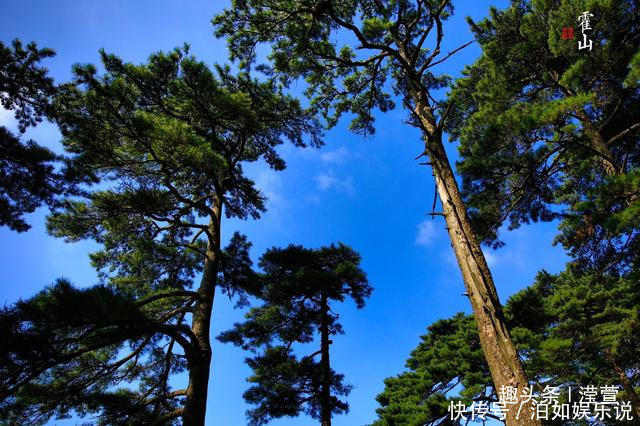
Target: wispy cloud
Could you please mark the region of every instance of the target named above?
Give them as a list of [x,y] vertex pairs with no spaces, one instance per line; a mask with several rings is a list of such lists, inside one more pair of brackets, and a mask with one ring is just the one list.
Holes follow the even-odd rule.
[[486,261],[489,267],[494,267],[500,260],[500,256],[494,251],[490,249],[483,249],[483,253]]
[[341,147],[334,150],[328,151],[321,154],[321,161],[325,163],[339,164],[345,162],[350,154],[348,149],[345,147]]
[[352,177],[341,178],[335,177],[331,171],[326,173],[322,173],[316,176],[314,179],[316,183],[317,187],[320,191],[325,191],[334,190],[345,193],[350,196],[353,196],[355,193],[355,189]]
[[429,219],[424,221],[418,225],[418,234],[415,241],[416,244],[421,245],[427,246],[433,243],[437,237],[438,231],[435,226],[433,220]]
[[318,195],[314,194],[307,194],[307,195],[305,198],[306,202],[315,205],[320,205],[321,203],[321,199]]
[[267,207],[269,211],[278,210],[285,206],[286,202],[284,198],[281,194],[282,190],[282,183],[281,176],[276,172],[266,167],[259,172],[255,178],[255,184],[262,194],[267,197]]
[[489,267],[493,268],[498,267],[526,269],[529,263],[528,261],[530,249],[521,244],[517,243],[510,247],[497,251],[488,248],[483,249],[483,253]]

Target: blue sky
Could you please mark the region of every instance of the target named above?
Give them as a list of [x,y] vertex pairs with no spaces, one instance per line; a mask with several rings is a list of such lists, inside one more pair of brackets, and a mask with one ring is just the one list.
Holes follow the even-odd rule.
[[[252,254],[255,259],[267,248],[292,243],[315,247],[341,241],[359,250],[374,292],[363,310],[358,310],[350,302],[336,308],[347,334],[335,338],[332,347],[333,368],[346,375],[346,381],[355,386],[349,398],[350,414],[334,418],[335,426],[362,425],[375,420],[376,396],[383,388],[383,378],[402,372],[406,358],[430,323],[460,311],[470,312],[468,300],[460,295],[464,288],[441,218],[432,219],[424,214],[430,210],[435,188],[430,171],[413,160],[421,150],[420,133],[403,123],[407,113],[399,108],[384,115],[378,115],[376,136],[365,140],[346,131],[346,120],[326,135],[326,146],[320,150],[283,146],[280,151],[289,166],[284,172],[273,172],[262,164],[251,164],[246,170],[269,199],[267,212],[259,221],[226,221],[223,236],[228,239],[236,229],[246,233],[254,244]],[[171,49],[187,41],[197,57],[210,64],[226,62],[227,50],[224,41],[214,39],[210,18],[227,5],[228,1],[198,0],[181,2],[164,0],[29,1],[3,0],[0,10],[0,40],[8,44],[15,37],[55,49],[58,55],[45,63],[58,83],[70,79],[72,63],[97,63],[100,47],[133,62],[143,62],[151,52]],[[69,244],[46,235],[43,208],[28,217],[33,229],[21,235],[0,228],[0,303],[8,304],[32,294],[62,275],[80,286],[96,283],[96,273],[89,267],[87,254],[96,247],[92,242]],[[551,246],[556,224],[535,224],[504,234],[507,246],[499,250],[485,250],[502,300],[532,282],[535,273],[542,267],[552,272],[560,270],[567,259],[561,248]],[[247,407],[242,398],[250,371],[244,364],[244,351],[215,342],[207,421],[212,426],[246,425],[244,413]],[[472,38],[463,17],[484,17],[490,4],[504,6],[506,1],[456,1],[457,15],[447,24],[447,50]],[[214,311],[214,335],[228,328],[243,317],[223,295],[217,295]],[[441,71],[455,76],[480,53],[474,44],[441,66]],[[59,134],[54,126],[46,123],[29,131],[28,136],[59,152]],[[272,425],[316,425],[316,421],[305,417],[273,421]],[[15,126],[10,114],[0,109],[0,125]],[[447,146],[453,162],[457,156],[454,143]]]

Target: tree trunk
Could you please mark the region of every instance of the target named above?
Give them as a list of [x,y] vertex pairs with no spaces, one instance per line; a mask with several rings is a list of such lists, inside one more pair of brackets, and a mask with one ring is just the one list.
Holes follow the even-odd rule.
[[[479,243],[473,230],[453,172],[442,142],[441,130],[436,125],[432,112],[424,101],[426,97],[421,93],[416,91],[413,95],[415,106],[414,112],[425,130],[425,152],[430,159],[450,238],[473,310],[478,328],[480,341],[496,390],[506,387],[515,388],[519,397],[528,383],[518,355],[507,328],[501,306],[492,277]],[[539,420],[531,418],[534,408],[532,404],[524,404],[518,414],[520,403],[507,405],[506,422],[507,426],[520,425],[541,425]]]
[[197,291],[198,299],[194,308],[191,330],[196,338],[193,353],[188,365],[189,375],[189,382],[186,393],[186,399],[183,414],[183,426],[203,426],[205,422],[207,396],[212,355],[210,339],[210,328],[216,281],[217,277],[220,246],[220,228],[222,208],[222,201],[218,196],[214,200],[213,217],[209,223],[209,229],[210,236],[208,242],[203,274],[200,285]]
[[621,384],[630,402],[634,412],[634,417],[636,422],[640,422],[640,400],[636,392],[625,371],[621,368],[616,359],[614,355],[609,351],[607,351],[610,361],[613,367],[621,382]]
[[583,110],[579,110],[577,115],[591,143],[590,147],[598,156],[598,161],[607,176],[613,176],[621,172],[620,166],[616,163],[615,158],[606,143],[600,131],[592,124],[588,115]]
[[[625,173],[624,167],[617,162],[602,134],[599,129],[595,128],[588,120],[588,116],[583,111],[579,116],[584,128],[585,128],[591,142],[591,149],[598,153],[598,160],[605,174],[610,177],[620,174]],[[635,202],[638,198],[638,194],[631,192],[624,193],[624,195],[628,205]]]
[[[606,174],[611,176],[616,174],[621,170],[616,163],[614,157],[611,152],[598,128],[594,126],[589,116],[585,110],[581,108],[576,111],[576,115],[583,127],[591,143],[589,147],[598,155],[598,161]],[[550,75],[554,82],[567,98],[575,96],[575,92],[564,86],[560,82],[560,75],[557,71],[551,70]]]
[[329,347],[330,343],[329,336],[329,308],[326,294],[323,290],[321,298],[321,306],[322,312],[320,332],[321,334],[321,363],[322,373],[321,396],[321,426],[331,426],[332,409],[331,404],[331,373],[329,353]]

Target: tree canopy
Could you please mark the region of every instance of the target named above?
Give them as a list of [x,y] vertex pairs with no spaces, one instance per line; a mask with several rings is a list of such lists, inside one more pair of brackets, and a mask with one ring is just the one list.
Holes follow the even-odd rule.
[[[496,399],[487,365],[480,344],[477,329],[472,316],[459,313],[449,319],[439,320],[429,326],[427,334],[421,336],[421,342],[412,352],[406,363],[407,371],[384,380],[385,388],[376,398],[381,407],[377,409],[378,419],[372,424],[376,426],[388,426],[401,425],[414,426],[451,423],[449,407],[452,402],[462,401],[466,406],[475,400],[491,401]],[[451,396],[452,391],[457,388],[461,388],[459,395]]]
[[[350,297],[360,309],[372,291],[365,274],[359,266],[360,256],[348,246],[340,244],[314,249],[291,245],[283,249],[270,249],[260,259],[259,265],[262,270],[258,277],[261,290],[258,294],[261,305],[253,308],[247,313],[245,322],[236,324],[233,329],[222,333],[218,338],[224,342],[230,342],[258,354],[246,360],[254,374],[247,379],[251,385],[244,395],[245,400],[258,406],[246,412],[251,425],[267,424],[271,419],[287,416],[296,416],[303,412],[321,421],[322,426],[329,426],[333,415],[348,412],[349,406],[341,397],[349,394],[352,387],[343,383],[344,376],[334,371],[330,364],[330,337],[344,332],[334,305]],[[315,346],[317,351],[305,350],[309,346]]]
[[[56,196],[62,192],[62,177],[55,172],[55,164],[60,158],[50,150],[30,139],[25,141],[4,126],[0,126],[0,226],[7,226],[14,231],[21,232],[27,231],[30,227],[23,216],[32,212],[43,203],[52,204]],[[55,55],[54,51],[46,48],[41,49],[34,43],[30,43],[25,46],[16,38],[9,47],[0,41],[0,107],[13,113],[16,119],[20,133],[24,133],[28,127],[35,126],[45,118],[51,117],[51,100],[56,91],[56,87],[46,68],[40,62]]]
[[[461,161],[457,165],[463,179],[464,196],[479,234],[487,243],[500,244],[497,232],[507,218],[512,228],[531,221],[563,218],[562,233],[558,240],[578,258],[585,261],[598,250],[600,261],[590,258],[590,266],[621,253],[637,252],[637,234],[632,223],[638,212],[637,184],[640,123],[637,118],[640,96],[637,76],[640,56],[638,34],[638,4],[632,1],[607,2],[601,1],[515,1],[505,10],[491,9],[490,17],[472,25],[483,55],[465,71],[465,77],[457,81],[451,95],[456,111],[448,129],[460,142]],[[592,50],[580,50],[576,40],[566,40],[561,37],[562,28],[577,26],[577,17],[586,10],[593,14],[589,36],[596,42]],[[627,262],[613,262],[620,268]]]
[[[437,71],[437,66],[471,43],[462,44],[447,53],[443,52],[444,24],[455,10],[450,0],[401,0],[384,2],[375,0],[315,1],[292,2],[287,0],[245,0],[232,2],[232,7],[212,19],[218,36],[227,37],[231,58],[247,69],[257,64],[256,47],[264,42],[271,47],[267,63],[258,63],[256,67],[286,86],[302,78],[307,86],[306,94],[314,110],[324,118],[328,126],[333,126],[343,114],[352,113],[351,130],[370,135],[374,130],[372,112],[377,109],[383,112],[394,107],[393,98],[398,97],[409,114],[408,123],[422,131],[423,152],[416,159],[426,156],[432,169],[443,212],[431,213],[443,217],[478,326],[480,341],[496,385],[523,388],[528,383],[508,330],[494,281],[474,230],[443,142],[443,135],[454,103],[438,94],[439,90],[450,84],[450,77]],[[527,424],[527,420],[519,420],[519,424]],[[532,426],[540,423],[532,419]]]
[[[16,336],[17,347],[7,348],[7,358],[16,361],[4,371],[15,394],[2,409],[7,418],[31,422],[45,421],[52,414],[65,416],[72,409],[81,414],[96,413],[107,423],[174,423],[179,416],[184,424],[203,424],[211,349],[208,335],[216,285],[229,296],[238,295],[242,304],[252,282],[248,239],[236,233],[225,250],[220,245],[220,228],[223,211],[229,217],[256,218],[265,210],[264,197],[243,173],[242,164],[262,159],[277,171],[286,166],[274,148],[286,139],[297,145],[322,143],[316,123],[293,98],[280,94],[272,84],[255,81],[244,74],[232,75],[228,68],[218,66],[214,72],[190,55],[187,48],[152,55],[147,63],[135,66],[103,52],[104,76],[92,65],[76,65],[74,84],[63,87],[55,101],[56,115],[70,159],[67,170],[88,182],[81,197],[67,198],[49,220],[48,227],[52,234],[73,241],[90,238],[103,246],[91,256],[92,265],[100,272],[101,286],[84,292],[62,283],[25,302],[5,310],[5,317],[15,319],[18,335],[24,320],[46,346],[33,354],[33,341]],[[68,306],[70,298],[106,306],[116,299],[131,314],[82,320],[63,315],[57,320],[60,325],[48,329],[38,315],[46,315],[47,309],[34,311],[35,319],[20,319],[46,301],[54,306]],[[170,375],[186,370],[190,385],[185,389],[172,389]],[[73,394],[73,400],[53,398],[40,390],[55,386],[61,397]],[[36,359],[42,367],[34,370],[30,367]],[[199,286],[193,283],[198,274],[203,274]]]

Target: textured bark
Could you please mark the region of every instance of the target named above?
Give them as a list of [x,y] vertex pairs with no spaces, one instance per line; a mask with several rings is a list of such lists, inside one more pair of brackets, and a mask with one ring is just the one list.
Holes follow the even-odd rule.
[[640,423],[640,400],[636,392],[625,371],[619,365],[615,357],[609,353],[608,355],[613,367],[621,382],[621,384],[630,402],[634,412],[634,417],[636,422]]
[[207,396],[212,355],[210,339],[210,328],[212,311],[215,293],[220,247],[220,228],[222,209],[221,198],[215,197],[212,212],[214,217],[209,222],[209,237],[203,274],[200,285],[197,291],[198,299],[194,308],[191,331],[196,339],[189,365],[189,382],[186,393],[186,399],[182,417],[184,426],[203,426],[205,422]]
[[591,134],[592,145],[592,149],[596,151],[598,154],[599,161],[604,171],[608,176],[612,176],[620,173],[621,169],[616,163],[613,155],[606,144],[600,132],[595,132]]
[[331,408],[331,373],[329,353],[329,347],[330,343],[329,336],[329,322],[328,316],[329,308],[326,293],[323,292],[321,298],[321,304],[322,314],[320,331],[321,335],[321,365],[323,374],[323,378],[321,386],[321,426],[331,426],[332,409]]
[[[442,142],[442,129],[437,125],[424,93],[417,90],[412,93],[415,106],[414,112],[425,132],[425,152],[431,161],[438,194],[443,207],[443,211],[451,242],[473,310],[478,328],[480,341],[496,390],[510,386],[516,389],[519,396],[528,383],[521,362],[510,336],[491,273],[471,224],[448,158]],[[518,404],[510,405],[506,417],[506,425],[542,425],[539,420],[531,419],[533,404],[523,404],[521,413],[518,417]]]
[[609,148],[599,129],[593,126],[589,117],[584,111],[580,110],[577,115],[591,143],[590,148],[597,153],[599,162],[604,172],[609,176],[615,175],[621,172],[620,166],[616,163],[615,158]]

